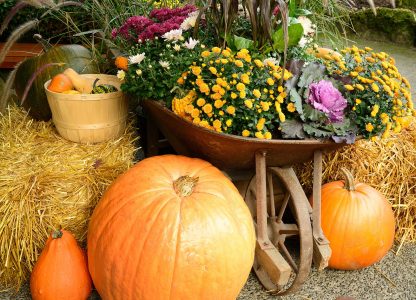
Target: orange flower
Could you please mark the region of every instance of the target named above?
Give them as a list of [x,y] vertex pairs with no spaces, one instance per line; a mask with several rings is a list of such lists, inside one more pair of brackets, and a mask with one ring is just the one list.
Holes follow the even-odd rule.
[[118,69],[121,69],[126,71],[128,68],[128,60],[127,58],[122,56],[118,56],[115,60],[115,64]]

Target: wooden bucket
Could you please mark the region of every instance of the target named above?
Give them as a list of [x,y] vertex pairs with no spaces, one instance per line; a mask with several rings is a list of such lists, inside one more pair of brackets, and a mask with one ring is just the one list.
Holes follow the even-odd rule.
[[122,135],[126,126],[128,111],[127,99],[120,89],[121,82],[116,76],[101,74],[84,74],[83,76],[89,78],[99,78],[98,84],[111,84],[120,90],[116,92],[103,94],[65,94],[53,92],[46,89],[51,80],[46,82],[44,86],[47,96],[48,102],[52,112],[52,118],[59,134],[64,138],[68,140],[80,143],[93,143],[104,142]]

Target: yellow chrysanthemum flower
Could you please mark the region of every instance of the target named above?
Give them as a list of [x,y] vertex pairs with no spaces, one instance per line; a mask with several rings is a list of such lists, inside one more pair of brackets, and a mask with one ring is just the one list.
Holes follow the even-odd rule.
[[197,66],[196,66],[192,66],[191,69],[193,74],[197,76],[198,74],[199,76],[202,70],[201,69],[201,67]]
[[264,135],[264,138],[267,139],[271,139],[272,138],[272,134],[270,132],[266,132]]
[[264,65],[263,62],[258,59],[255,59],[254,62],[255,63],[257,67],[261,68],[265,66]]
[[246,130],[243,130],[242,133],[243,138],[244,137],[248,137],[250,135],[250,131]]
[[216,129],[220,129],[222,125],[220,120],[217,119],[213,121],[213,127]]
[[221,53],[221,49],[218,47],[213,47],[212,49],[212,53],[213,52],[218,54]]
[[201,55],[202,57],[206,58],[210,56],[211,54],[211,52],[206,50],[202,52]]
[[294,103],[289,103],[287,106],[287,110],[290,112],[295,112],[296,110]]
[[216,75],[217,73],[217,69],[214,67],[209,67],[209,71],[213,74]]
[[250,79],[248,75],[246,74],[242,74],[240,80],[241,78],[241,80],[244,84],[248,84],[250,83]]
[[279,114],[279,118],[280,122],[285,122],[286,119],[284,114],[281,112],[277,113]]
[[222,107],[223,105],[224,104],[222,100],[217,100],[214,102],[214,106],[218,109]]
[[355,86],[358,90],[363,91],[365,90],[364,86],[360,84],[356,84]]
[[347,90],[352,91],[354,90],[354,87],[351,85],[344,85],[344,86]]
[[271,78],[268,78],[266,81],[267,84],[271,86],[274,85],[275,81]]
[[264,138],[263,133],[259,132],[256,132],[255,135],[256,138],[263,139]]
[[379,92],[379,86],[375,83],[374,82],[371,86],[373,91],[377,93]]
[[233,115],[234,113],[235,115],[235,107],[233,106],[229,106],[226,108],[226,112]]
[[251,109],[253,106],[253,102],[250,100],[245,100],[244,103],[247,108]]
[[209,104],[205,104],[202,109],[203,109],[203,111],[207,114],[211,113],[213,109],[211,104],[207,103]]
[[197,104],[199,107],[203,107],[201,106],[205,105],[206,102],[204,98],[200,98],[197,100]]
[[237,60],[234,62],[237,67],[243,67],[244,65],[242,61],[241,60]]
[[200,88],[200,92],[203,93],[209,93],[210,89],[208,85],[204,83],[202,84],[201,84],[199,88]]
[[261,97],[261,93],[258,89],[254,89],[253,91],[253,95],[257,98],[260,98]]
[[226,120],[226,126],[229,126],[227,127],[231,126],[233,121],[231,119],[227,119],[229,120]]
[[246,97],[246,93],[244,89],[242,92],[241,90],[239,96],[242,100],[243,99]]
[[245,90],[245,85],[242,83],[238,83],[236,87],[239,92],[240,90],[240,92]]
[[373,131],[374,127],[371,123],[367,123],[365,127],[366,129],[366,131],[371,132]]
[[263,111],[267,111],[269,110],[269,106],[270,106],[268,102],[265,102],[261,101],[260,104]]
[[200,113],[200,110],[196,108],[194,108],[191,113],[192,118],[195,118],[199,117]]

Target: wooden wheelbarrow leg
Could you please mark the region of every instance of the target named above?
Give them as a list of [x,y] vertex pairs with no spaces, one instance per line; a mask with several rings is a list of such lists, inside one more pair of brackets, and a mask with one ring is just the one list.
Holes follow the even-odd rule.
[[[256,152],[256,181],[257,203],[257,235],[256,256],[258,264],[267,274],[272,283],[279,288],[286,284],[288,282],[291,272],[291,268],[289,265],[270,240],[268,236],[267,230],[268,214],[267,210],[266,161],[266,151]],[[265,287],[270,289],[261,278],[259,278],[265,286]]]
[[331,250],[329,244],[329,242],[324,235],[321,225],[321,197],[322,175],[322,152],[318,150],[314,152],[313,185],[313,208],[310,208],[311,212],[312,223],[313,231],[313,259],[314,263],[318,270],[322,270],[327,267],[331,254]]

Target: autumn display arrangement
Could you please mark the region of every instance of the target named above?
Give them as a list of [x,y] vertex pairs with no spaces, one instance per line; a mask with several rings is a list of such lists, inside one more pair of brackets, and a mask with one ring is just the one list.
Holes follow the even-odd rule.
[[[237,299],[253,266],[262,284],[274,294],[294,292],[306,280],[312,261],[312,249],[321,255],[316,266],[348,270],[365,268],[382,259],[392,246],[395,236],[403,241],[416,236],[416,208],[409,204],[405,211],[401,203],[403,198],[414,200],[415,169],[407,166],[416,156],[414,145],[416,134],[413,119],[415,115],[409,82],[397,69],[394,58],[385,53],[354,46],[338,50],[319,47],[315,39],[320,26],[311,21],[313,13],[292,1],[261,2],[245,1],[242,12],[236,2],[214,0],[200,7],[175,1],[147,3],[138,10],[112,16],[108,1],[79,3],[102,17],[94,24],[101,27],[77,35],[81,39],[90,33],[101,42],[100,47],[90,44],[53,47],[38,36],[46,51],[41,56],[26,60],[11,72],[0,99],[0,110],[9,98],[12,85],[22,109],[10,104],[0,117],[0,136],[3,165],[0,172],[0,229],[2,233],[0,283],[3,289],[18,288],[29,276],[32,299],[87,299],[94,287],[103,299]],[[179,155],[163,155],[143,159],[133,166],[137,139],[127,118],[127,95],[135,109],[142,106],[152,127],[159,128]],[[228,143],[235,147],[245,144],[246,158],[238,163],[253,170],[248,178],[224,174],[220,162]],[[408,179],[403,179],[398,200],[391,173],[382,175],[387,182],[380,188],[367,172],[382,173],[375,164],[376,156],[383,157],[385,168],[397,173],[405,169]],[[293,259],[284,243],[286,238],[294,236],[300,239],[300,258]],[[150,101],[164,115],[157,119],[145,104]],[[278,226],[288,226],[289,234],[276,235]],[[272,158],[280,153],[288,153],[286,160]],[[325,185],[321,185],[320,174],[321,158]],[[316,222],[322,229],[322,235],[315,235]],[[210,154],[200,150],[214,144]],[[173,119],[174,127],[160,124]],[[295,224],[286,224],[287,212]],[[39,6],[61,9],[45,2]],[[365,158],[373,168],[361,166]],[[183,138],[181,128],[192,133]],[[199,132],[207,141],[197,140]],[[77,0],[57,5],[73,5]],[[322,156],[323,149],[333,151]]]

